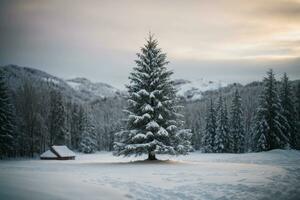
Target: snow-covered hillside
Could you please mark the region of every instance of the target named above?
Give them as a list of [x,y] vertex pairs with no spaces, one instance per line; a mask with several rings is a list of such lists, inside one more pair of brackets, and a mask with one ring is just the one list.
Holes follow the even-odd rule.
[[[18,88],[24,80],[29,80],[34,82],[38,82],[40,81],[52,87],[59,88],[62,93],[69,98],[82,101],[92,101],[98,98],[122,96],[127,92],[118,89],[108,84],[100,82],[93,82],[85,78],[79,77],[71,79],[65,80],[55,76],[49,74],[40,70],[35,69],[27,67],[22,67],[14,65],[8,65],[6,66],[1,66],[4,70],[8,80],[9,84],[14,90]],[[202,98],[203,92],[207,91],[214,90],[227,86],[227,84],[223,82],[219,81],[210,81],[203,79],[191,80],[177,79],[174,80],[177,91],[177,95],[186,99],[187,100],[197,100]]]
[[56,88],[67,98],[72,99],[78,101],[85,101],[89,102],[99,98],[119,96],[123,94],[119,90],[107,84],[99,82],[100,83],[93,83],[85,78],[76,78],[68,80],[63,79],[49,74],[40,70],[35,69],[28,67],[23,67],[15,65],[9,65],[5,66],[0,66],[5,73],[5,75],[9,86],[14,92],[22,86],[24,82],[28,81],[36,87],[44,87],[43,89],[47,89],[45,87]]
[[202,98],[202,96],[203,92],[212,90],[216,90],[222,87],[228,86],[227,85],[227,84],[221,81],[209,81],[202,78],[201,79],[191,80],[178,79],[174,80],[177,91],[177,95],[183,97],[188,100],[197,100]]
[[80,77],[77,78],[66,80],[67,84],[68,84],[74,89],[83,95],[87,95],[91,97],[95,97],[94,96],[103,98],[104,97],[111,97],[115,96],[120,93],[120,91],[112,86],[105,83],[101,83],[101,82],[94,83],[89,80],[85,78],[79,78]]
[[66,161],[50,161],[40,160],[0,161],[0,199],[28,200],[53,199],[101,199],[105,200],[116,199],[145,199],[162,200],[166,199],[181,200],[191,199],[212,200],[218,199],[265,200],[295,200],[300,198],[300,152],[293,150],[274,150],[269,152],[238,154],[203,154],[197,151],[186,156],[175,157],[161,156],[164,161],[136,161],[145,157],[129,158],[114,157],[108,152],[102,152],[95,154],[77,154],[76,160]]

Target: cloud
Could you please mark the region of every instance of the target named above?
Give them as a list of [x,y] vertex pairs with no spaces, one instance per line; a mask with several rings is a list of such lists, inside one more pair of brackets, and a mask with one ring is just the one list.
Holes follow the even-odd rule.
[[267,4],[265,0],[264,3],[261,0],[260,9],[256,12],[262,16],[267,16],[267,17],[286,20],[286,19],[291,20],[291,19],[295,21],[300,19],[300,3],[299,1],[291,0],[282,0],[278,1],[267,1]]

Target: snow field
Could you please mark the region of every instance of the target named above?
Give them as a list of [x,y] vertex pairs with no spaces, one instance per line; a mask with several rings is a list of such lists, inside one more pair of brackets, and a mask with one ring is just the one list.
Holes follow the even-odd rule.
[[240,154],[203,154],[197,151],[186,156],[173,157],[165,156],[158,156],[162,161],[143,161],[146,157],[129,158],[113,157],[110,152],[99,152],[95,154],[77,154],[76,160],[62,161],[36,160],[24,160],[0,161],[0,199],[127,199],[199,199],[203,200],[220,199],[245,199],[249,200],[260,199],[300,199],[300,152],[291,150],[274,150],[269,152]]

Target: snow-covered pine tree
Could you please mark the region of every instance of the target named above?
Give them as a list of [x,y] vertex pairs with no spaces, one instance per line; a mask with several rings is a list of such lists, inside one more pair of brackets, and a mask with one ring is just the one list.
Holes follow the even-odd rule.
[[296,105],[295,103],[296,117],[296,125],[297,129],[296,134],[296,149],[300,150],[300,81],[297,85],[295,97],[296,99],[295,98]]
[[50,106],[50,118],[49,116],[50,122],[50,145],[64,145],[65,143],[66,136],[65,123],[65,108],[63,103],[62,94],[58,91],[53,89],[50,93],[50,101],[51,99]]
[[295,99],[296,103],[295,105],[296,113],[296,117],[299,122],[300,120],[300,81],[297,85]]
[[[262,132],[258,133],[259,137],[257,141],[256,148],[257,151],[264,151],[268,150],[269,146],[267,142],[266,135],[265,137],[265,132],[262,130],[265,130],[266,127],[263,127],[259,130],[257,130]],[[262,123],[261,126],[266,126],[266,124]]]
[[214,140],[216,133],[216,114],[213,103],[212,99],[210,99],[209,110],[208,108],[206,119],[206,124],[203,139],[202,137],[203,151],[209,153],[214,152]]
[[281,113],[282,110],[277,92],[275,76],[272,69],[267,72],[267,77],[265,77],[263,82],[264,86],[262,93],[260,97],[259,106],[256,113],[256,119],[254,133],[254,141],[256,141],[255,150],[258,151],[262,151],[274,149],[279,148],[283,148],[288,145],[289,140],[289,136],[288,136],[285,128],[287,123],[286,119]]
[[83,130],[80,143],[79,150],[84,153],[94,153],[96,150],[97,152],[97,138],[94,124],[93,119],[91,115],[88,115],[88,113],[86,110],[84,113],[83,125],[84,124]]
[[180,108],[177,104],[176,93],[173,82],[169,79],[173,73],[165,68],[168,63],[166,59],[166,54],[162,52],[158,47],[158,43],[150,33],[145,45],[141,49],[141,53],[137,53],[138,59],[135,61],[137,66],[133,70],[129,78],[131,83],[127,86],[129,95],[128,98],[128,106],[126,110],[128,117],[126,129],[116,134],[117,141],[114,143],[115,155],[125,155],[123,156],[148,154],[148,160],[156,160],[155,154],[169,154],[173,155],[184,154],[191,150],[190,139],[192,135],[190,130],[181,129],[184,122],[180,120],[183,116],[178,113]]
[[71,138],[72,148],[75,149],[79,149],[80,144],[82,140],[82,138],[81,137],[85,127],[84,121],[85,121],[84,109],[82,105],[74,104],[72,105],[71,128]]
[[13,118],[14,116],[13,111],[13,107],[10,101],[8,93],[8,90],[5,84],[3,71],[0,68],[0,159],[3,155],[5,157],[11,155],[14,149],[14,140],[13,136],[14,126],[14,122]]
[[230,134],[232,138],[231,143],[231,148],[232,152],[236,153],[240,153],[244,152],[244,131],[243,120],[242,111],[241,98],[238,90],[236,88],[232,102],[231,106],[230,119]]
[[229,138],[228,129],[228,123],[227,110],[225,104],[224,106],[224,101],[222,96],[220,93],[220,95],[217,107],[217,125],[216,132],[214,140],[214,151],[217,153],[221,153],[228,152],[229,150],[229,143],[228,136]]
[[296,121],[295,114],[296,116],[292,93],[292,90],[290,82],[288,77],[286,73],[285,72],[282,78],[279,96],[282,109],[282,115],[286,118],[287,122],[287,124],[282,124],[284,125],[288,125],[284,128],[286,131],[286,135],[290,135],[289,141],[292,148],[296,148],[297,143],[296,142]]
[[79,141],[78,143],[79,138],[78,123],[79,115],[79,111],[78,107],[80,107],[76,104],[72,104],[71,109],[71,145],[72,149],[78,149],[78,147]]
[[225,99],[223,100],[224,106],[224,116],[225,130],[227,130],[227,137],[225,137],[225,148],[226,152],[231,152],[232,150],[231,151],[232,135],[230,134],[229,127],[229,120],[228,116],[227,105],[225,101]]
[[270,145],[267,140],[267,136],[269,127],[268,123],[266,119],[266,104],[265,100],[261,95],[260,98],[260,104],[258,108],[257,109],[254,121],[255,121],[253,131],[253,146],[252,148],[253,150],[258,152],[262,151],[266,151],[270,149]]

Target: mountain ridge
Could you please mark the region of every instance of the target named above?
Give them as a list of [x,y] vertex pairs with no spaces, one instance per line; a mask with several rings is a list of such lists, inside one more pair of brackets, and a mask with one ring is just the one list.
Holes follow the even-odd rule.
[[[15,89],[26,79],[30,79],[36,81],[41,81],[47,84],[57,88],[66,93],[69,98],[73,98],[77,100],[84,101],[93,101],[98,98],[117,97],[126,95],[126,91],[121,90],[109,84],[101,82],[94,82],[84,77],[78,77],[67,79],[63,79],[53,75],[41,70],[29,67],[20,66],[16,65],[6,65],[1,67],[5,73],[9,83],[12,88]],[[204,92],[208,91],[212,91],[229,85],[220,81],[215,81],[207,80],[202,78],[194,80],[180,79],[174,79],[175,88],[177,89],[177,95],[180,97],[190,101],[198,100],[202,98]]]
[[[66,98],[81,102],[88,102],[93,101],[100,98],[113,97],[118,97],[122,95],[122,94],[119,90],[108,84],[104,83],[93,83],[85,78],[70,79],[69,81],[65,80],[38,69],[27,67],[15,65],[5,65],[0,67],[4,72],[5,77],[9,87],[14,91],[15,91],[21,87],[22,83],[29,81],[36,86],[42,85],[51,88],[59,89],[63,93]],[[76,82],[79,84],[78,88],[70,85],[71,81]],[[83,81],[81,86],[79,80]],[[107,91],[110,89],[112,91]]]
[[[50,87],[56,88],[63,92],[67,98],[75,100],[75,101],[90,102],[94,101],[98,99],[109,98],[122,97],[126,96],[127,92],[119,89],[109,84],[98,81],[94,82],[84,77],[78,77],[67,79],[60,78],[38,69],[15,65],[5,65],[0,67],[4,72],[6,78],[10,88],[14,90],[18,89],[23,81],[30,80],[36,82],[41,83]],[[256,87],[261,85],[261,81],[256,81],[243,85],[239,83],[234,83],[230,84],[220,81],[207,80],[203,78],[190,80],[184,79],[175,79],[173,80],[175,88],[176,88],[178,97],[187,101],[195,101],[200,100],[206,97],[208,93],[213,93],[219,90],[226,91],[233,87]],[[293,80],[292,83],[300,81],[300,80]]]

